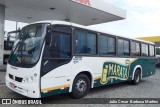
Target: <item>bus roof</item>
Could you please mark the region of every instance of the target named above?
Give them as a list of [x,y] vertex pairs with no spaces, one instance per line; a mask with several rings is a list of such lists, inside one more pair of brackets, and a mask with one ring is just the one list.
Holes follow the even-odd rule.
[[97,32],[102,33],[113,35],[119,37],[125,38],[126,39],[130,39],[136,41],[143,42],[147,43],[152,44],[154,45],[155,43],[147,41],[136,39],[129,38],[121,35],[115,34],[108,32],[107,32],[103,30],[99,29],[95,28],[97,29],[91,28],[89,26],[85,26],[78,24],[70,22],[62,21],[53,20],[50,20],[46,21],[39,21],[31,24],[40,23],[51,23],[53,25],[57,25],[55,24],[60,25],[67,25],[76,27],[84,29],[93,31]]

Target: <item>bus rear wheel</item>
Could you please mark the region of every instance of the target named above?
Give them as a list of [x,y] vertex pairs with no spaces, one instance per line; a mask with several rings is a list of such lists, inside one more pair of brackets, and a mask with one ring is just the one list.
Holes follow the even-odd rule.
[[134,77],[135,78],[131,81],[133,85],[138,85],[140,83],[141,77],[141,72],[138,68],[135,72]]
[[77,99],[85,97],[88,93],[90,89],[90,79],[88,78],[89,77],[84,74],[78,74],[80,75],[76,76],[75,81],[74,79],[72,90],[72,94],[71,92],[72,97]]

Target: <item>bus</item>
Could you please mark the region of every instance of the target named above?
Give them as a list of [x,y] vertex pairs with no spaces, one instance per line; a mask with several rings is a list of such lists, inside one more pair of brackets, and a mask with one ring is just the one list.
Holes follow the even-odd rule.
[[6,31],[4,34],[4,52],[3,56],[4,54],[3,60],[3,64],[6,65],[8,61],[8,59],[10,55],[13,45],[14,47],[14,42],[18,39],[18,35],[20,31],[21,30],[14,30],[16,31],[11,31],[7,33]]
[[156,56],[157,60],[156,67],[160,67],[160,47],[158,43],[154,45],[156,45]]
[[19,38],[16,42],[13,48],[7,65],[6,82],[6,86],[12,90],[22,95],[26,96],[30,98],[40,98],[58,94],[69,93],[75,98],[81,98],[85,97],[91,88],[128,81],[136,85],[140,82],[142,78],[148,77],[155,74],[155,66],[156,62],[155,51],[155,45],[154,43],[142,41],[114,35],[103,31],[99,31],[95,29],[73,23],[62,21],[40,21],[28,25],[21,29],[21,31],[19,34]]
[[6,65],[8,61],[8,59],[10,55],[12,49],[15,39],[16,38],[10,38],[10,41],[8,43],[7,38],[8,37],[4,37],[4,58],[3,56],[4,60],[3,58],[3,64],[5,64]]

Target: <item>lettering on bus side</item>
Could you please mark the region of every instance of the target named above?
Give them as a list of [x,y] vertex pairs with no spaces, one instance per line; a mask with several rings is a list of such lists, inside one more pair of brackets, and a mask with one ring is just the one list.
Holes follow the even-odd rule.
[[91,6],[90,0],[71,0],[73,1],[84,5]]
[[75,56],[73,59],[73,63],[75,64],[79,62],[80,61],[82,61],[82,56]]
[[114,62],[106,62],[103,64],[103,68],[102,75],[100,81],[101,84],[106,84],[110,81],[112,80],[110,79],[121,80],[127,80],[129,76],[130,62],[129,60],[126,60],[126,64],[125,65]]

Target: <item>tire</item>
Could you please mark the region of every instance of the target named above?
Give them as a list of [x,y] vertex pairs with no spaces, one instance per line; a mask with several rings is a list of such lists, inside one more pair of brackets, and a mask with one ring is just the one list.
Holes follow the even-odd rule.
[[138,69],[137,68],[134,75],[134,79],[130,82],[134,85],[138,85],[140,83],[141,77],[141,71]]
[[84,74],[78,74],[80,75],[76,76],[75,81],[74,79],[72,90],[72,94],[71,92],[72,97],[77,99],[85,97],[88,93],[90,89],[91,85],[90,83],[90,79],[88,78],[89,77]]

